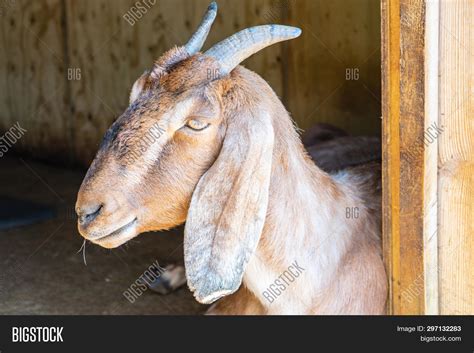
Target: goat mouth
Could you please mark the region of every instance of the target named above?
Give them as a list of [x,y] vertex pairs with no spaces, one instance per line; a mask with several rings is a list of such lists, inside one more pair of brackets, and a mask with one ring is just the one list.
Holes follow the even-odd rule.
[[132,221],[119,228],[112,232],[99,238],[91,239],[90,240],[94,242],[99,242],[108,241],[118,237],[122,234],[129,232],[136,225],[138,220],[136,216]]

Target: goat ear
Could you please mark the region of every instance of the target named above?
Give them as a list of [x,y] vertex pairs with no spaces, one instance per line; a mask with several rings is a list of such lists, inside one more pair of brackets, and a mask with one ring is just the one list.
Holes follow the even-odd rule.
[[148,71],[145,71],[135,82],[132,87],[129,98],[129,104],[132,104],[138,97],[143,90],[146,84],[146,83],[149,73]]
[[237,114],[230,119],[220,154],[212,166],[202,177],[193,194],[185,228],[184,247],[185,264],[188,285],[198,302],[208,304],[239,289],[246,265],[256,248],[262,232],[267,210],[274,138],[273,128],[268,114],[254,114],[247,112],[241,115]]

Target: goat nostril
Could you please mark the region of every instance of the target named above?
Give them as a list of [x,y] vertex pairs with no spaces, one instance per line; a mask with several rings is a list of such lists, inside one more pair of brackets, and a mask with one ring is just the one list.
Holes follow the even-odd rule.
[[93,221],[100,213],[103,207],[103,205],[101,205],[91,211],[90,210],[78,210],[78,216],[79,222],[82,226],[83,225],[87,224]]

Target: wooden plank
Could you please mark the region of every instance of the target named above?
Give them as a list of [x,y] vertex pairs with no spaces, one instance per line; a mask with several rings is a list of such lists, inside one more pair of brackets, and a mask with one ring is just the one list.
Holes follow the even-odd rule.
[[[128,94],[134,81],[146,69],[165,51],[176,45],[181,45],[186,42],[199,23],[205,10],[209,4],[208,0],[191,1],[181,0],[161,0],[154,3],[140,18],[132,17],[133,21],[127,22],[124,17],[132,8],[137,1],[131,0],[110,1],[106,0],[89,0],[79,1],[67,0],[68,46],[71,67],[81,69],[82,79],[71,82],[71,93],[73,98],[75,154],[82,163],[87,165],[92,159],[99,143],[106,129],[128,105]],[[266,18],[261,11],[270,11],[272,2],[266,0],[257,2],[248,0],[242,1],[237,7],[234,1],[219,1],[218,16],[209,37],[206,47],[246,27],[265,23]],[[278,94],[282,95],[281,55],[282,47],[277,45],[263,51],[246,61],[245,65],[254,70],[267,79]]]
[[400,4],[400,16],[401,20],[400,39],[400,156],[400,258],[398,259],[400,268],[398,308],[400,314],[424,314],[425,304],[424,261],[423,257],[424,245],[424,230],[423,226],[424,204],[424,128],[425,123],[424,86],[425,73],[424,60],[425,47],[424,43],[425,15],[425,4],[423,0],[412,1],[402,0]]
[[474,207],[474,145],[471,140],[474,133],[473,117],[474,113],[474,2],[465,0],[441,1],[440,26],[440,124],[444,130],[439,137],[439,224],[440,314],[474,314],[474,276],[472,270],[474,266],[474,225],[473,221]]
[[425,314],[434,315],[439,314],[438,257],[438,193],[438,140],[431,133],[435,126],[439,126],[439,87],[438,83],[439,79],[439,1],[431,0],[426,3],[425,59],[425,141],[424,170],[424,210],[423,224],[424,252]]
[[425,1],[388,0],[383,3],[384,58],[383,62],[384,78],[383,110],[384,114],[383,141],[384,151],[383,174],[384,196],[383,216],[384,250],[389,276],[389,312],[395,314],[423,314],[425,310],[424,243],[424,143],[425,107],[424,103],[425,87],[424,81],[425,77],[424,55],[425,47]]
[[17,121],[28,131],[15,146],[33,156],[52,159],[67,159],[68,155],[69,140],[67,134],[70,114],[67,107],[66,72],[63,44],[64,33],[61,21],[61,0],[41,0],[32,2],[24,0],[15,0],[2,3],[0,46],[0,92],[0,129],[6,130]]
[[331,1],[321,0],[299,0],[297,1],[288,1],[289,23],[303,28],[302,36],[289,44],[288,81],[287,107],[300,128],[306,129],[316,122],[327,122],[346,129],[355,134],[380,135],[381,124],[380,117],[381,108],[380,97],[381,86],[380,67],[380,0],[335,0]]
[[392,314],[400,311],[398,297],[400,293],[398,282],[400,275],[399,259],[400,255],[399,217],[400,175],[400,139],[399,135],[400,103],[400,28],[399,5],[398,0],[383,0],[382,5],[382,113],[383,118],[382,123],[382,182],[383,186],[382,203],[382,217],[383,251],[389,283],[389,289],[387,305],[387,313]]

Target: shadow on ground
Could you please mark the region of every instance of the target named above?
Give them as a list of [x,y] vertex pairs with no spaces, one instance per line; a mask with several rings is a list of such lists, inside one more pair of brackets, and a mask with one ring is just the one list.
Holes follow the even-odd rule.
[[74,210],[75,200],[84,172],[58,168],[12,156],[0,158],[0,195],[38,202],[53,206],[58,210],[55,218],[31,225],[0,231],[0,314],[162,314],[173,315],[202,313],[206,308],[196,302],[186,287],[164,297],[146,290],[132,305],[122,293],[151,265],[157,261],[163,266],[169,263],[182,263],[182,228],[168,232],[143,234],[120,248],[111,250],[103,249],[88,242],[86,249],[87,266],[83,263],[83,254],[79,250],[83,242],[77,231]]

